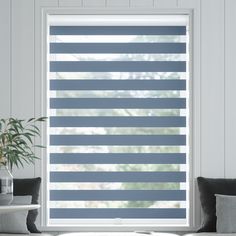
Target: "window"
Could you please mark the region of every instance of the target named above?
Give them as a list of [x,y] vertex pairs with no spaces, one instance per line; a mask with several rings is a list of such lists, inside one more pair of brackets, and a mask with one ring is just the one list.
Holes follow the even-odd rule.
[[140,222],[144,223],[188,225],[189,204],[189,131],[189,74],[188,17],[183,15],[175,16],[119,16],[115,17],[103,16],[105,20],[101,23],[102,16],[97,16],[97,21],[91,17],[81,16],[54,16],[49,23],[49,36],[48,113],[50,124],[48,128],[48,190],[47,217],[48,225],[76,225],[87,222],[112,224],[117,221],[127,224]]

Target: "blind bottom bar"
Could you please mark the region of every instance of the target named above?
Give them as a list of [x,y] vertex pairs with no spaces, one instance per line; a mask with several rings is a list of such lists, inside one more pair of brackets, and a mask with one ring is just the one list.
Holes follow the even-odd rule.
[[87,209],[81,208],[73,209],[75,208],[51,208],[50,211],[50,218],[53,219],[79,219],[83,218],[84,219],[88,218],[93,219],[118,218],[134,219],[149,218],[155,219],[159,218],[166,219],[182,219],[186,218],[186,209],[184,208],[176,208],[148,209],[129,208],[123,209],[113,208],[107,209],[101,208],[99,209],[95,208],[91,208]]

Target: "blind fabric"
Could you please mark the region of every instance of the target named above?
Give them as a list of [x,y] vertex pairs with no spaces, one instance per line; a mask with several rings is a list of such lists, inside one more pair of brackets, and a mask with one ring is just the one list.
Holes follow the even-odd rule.
[[[110,218],[137,219],[143,218],[158,219],[186,219],[186,187],[186,173],[188,142],[188,106],[186,26],[50,26],[50,56],[48,94],[50,124],[49,131],[49,219],[99,219]],[[103,36],[106,40],[115,35],[123,37],[122,43],[113,38],[108,44],[101,41],[96,42],[96,36]],[[87,42],[88,37],[93,37],[95,42]],[[85,40],[81,42],[80,37]]]

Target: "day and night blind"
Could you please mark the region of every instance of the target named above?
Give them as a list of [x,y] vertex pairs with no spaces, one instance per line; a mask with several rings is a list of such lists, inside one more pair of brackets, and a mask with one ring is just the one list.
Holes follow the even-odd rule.
[[188,125],[188,89],[186,33],[186,26],[50,26],[50,46],[49,101],[49,115],[50,119],[49,136],[49,219],[103,219],[108,218],[137,219],[141,218],[162,219],[186,219],[187,182]]

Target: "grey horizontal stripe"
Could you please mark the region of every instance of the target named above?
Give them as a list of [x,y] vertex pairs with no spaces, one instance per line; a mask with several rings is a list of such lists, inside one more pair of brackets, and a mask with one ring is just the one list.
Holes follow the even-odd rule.
[[134,117],[130,116],[126,117],[117,117],[113,116],[109,117],[108,116],[102,117],[91,117],[83,116],[85,117],[65,116],[50,116],[50,127],[186,127],[186,117],[170,116],[147,117]]
[[50,26],[50,35],[186,35],[186,26]]
[[139,108],[148,109],[177,109],[186,108],[186,98],[50,98],[50,108],[55,109],[78,109],[82,108],[87,109],[109,109],[113,109],[126,108],[135,109]]
[[186,153],[50,153],[50,164],[186,164]]
[[63,145],[72,146],[79,145],[77,146],[84,145],[122,145],[120,146],[127,145],[149,145],[154,146],[161,145],[168,146],[175,145],[173,146],[181,145],[185,145],[186,143],[186,135],[50,135],[50,145]]
[[186,72],[186,61],[50,61],[50,72]]
[[82,219],[95,218],[100,219],[113,218],[130,219],[128,218],[135,219],[139,218],[144,219],[152,218],[153,219],[157,218],[166,219],[182,219],[186,218],[186,208],[162,208],[158,209],[144,208],[123,208],[125,209],[117,208],[109,208],[111,209],[103,208],[86,208],[88,209],[80,208],[50,208],[50,219]]
[[53,201],[182,201],[186,200],[186,190],[50,190],[50,200]]
[[167,54],[176,53],[186,53],[186,43],[50,43],[50,53],[58,53],[62,54],[67,53],[71,54],[76,53],[132,53],[152,53],[150,54],[159,53],[169,53]]
[[185,182],[186,180],[186,173],[184,172],[67,172],[69,171],[53,172],[54,171],[50,172],[50,182]]
[[50,90],[186,90],[186,80],[98,80],[59,80],[53,79],[55,80],[50,80]]

